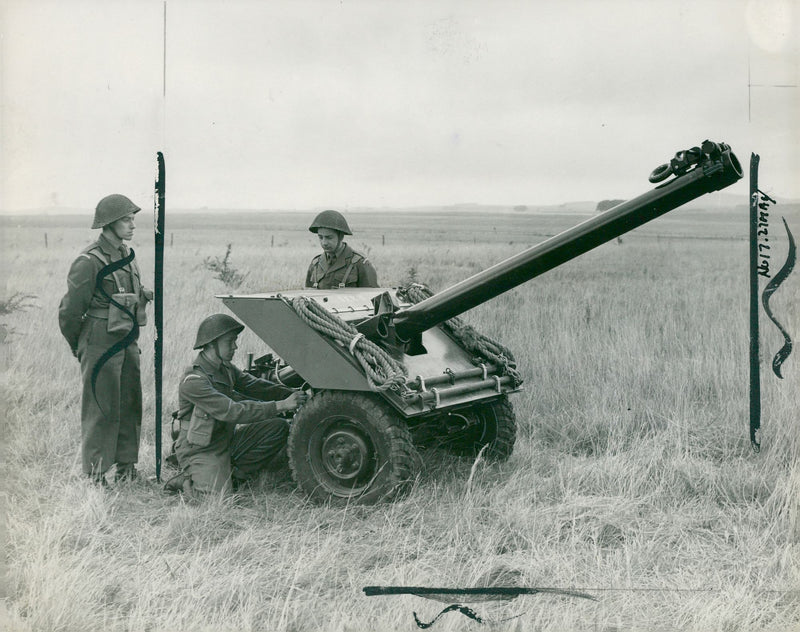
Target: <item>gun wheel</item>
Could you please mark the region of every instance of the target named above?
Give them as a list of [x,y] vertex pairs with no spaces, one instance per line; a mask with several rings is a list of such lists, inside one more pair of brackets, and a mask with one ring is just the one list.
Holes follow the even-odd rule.
[[416,474],[418,458],[407,427],[388,406],[372,395],[340,391],[321,391],[313,396],[294,417],[290,432],[288,446],[290,466],[299,488],[313,500],[340,503],[354,502],[368,504],[387,499],[403,488]]
[[444,439],[443,443],[444,447],[461,456],[475,457],[483,447],[487,446],[483,454],[484,458],[489,461],[502,462],[506,461],[512,454],[516,437],[516,417],[512,406],[507,397],[504,396],[496,400],[486,403],[476,405],[467,412],[465,416],[469,421],[468,425]]

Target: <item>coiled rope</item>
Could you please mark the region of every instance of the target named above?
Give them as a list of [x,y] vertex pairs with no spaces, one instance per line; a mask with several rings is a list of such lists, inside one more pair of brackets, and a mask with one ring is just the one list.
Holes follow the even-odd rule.
[[393,390],[400,391],[406,390],[406,368],[395,360],[386,352],[359,332],[351,325],[329,312],[317,303],[302,296],[298,296],[291,300],[292,307],[304,322],[314,329],[333,339],[344,347],[348,348],[364,369],[370,389],[377,391]]
[[[523,382],[521,375],[517,369],[514,356],[510,349],[498,342],[482,334],[466,323],[458,316],[445,321],[442,325],[465,349],[474,354],[481,360],[488,360],[500,367],[503,374],[511,377],[516,387]],[[415,304],[435,295],[426,285],[418,283],[411,283],[397,290],[397,296]]]

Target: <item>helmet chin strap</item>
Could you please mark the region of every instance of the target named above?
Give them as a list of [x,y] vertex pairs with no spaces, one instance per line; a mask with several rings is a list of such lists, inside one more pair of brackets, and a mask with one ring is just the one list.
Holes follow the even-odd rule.
[[216,356],[216,359],[223,363],[225,362],[221,356],[219,352],[218,343],[218,338],[203,346],[202,352],[211,355],[211,351],[213,348],[213,355]]
[[124,241],[122,237],[120,236],[118,231],[115,227],[116,222],[112,222],[112,223],[105,226],[103,228],[104,231],[107,230],[111,232],[120,242]]

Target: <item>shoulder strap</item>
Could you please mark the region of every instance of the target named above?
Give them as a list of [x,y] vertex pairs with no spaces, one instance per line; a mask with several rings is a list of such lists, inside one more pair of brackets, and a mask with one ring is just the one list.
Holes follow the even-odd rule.
[[[95,243],[88,247],[82,254],[91,255],[95,257],[105,266],[109,265],[112,263],[99,246]],[[133,293],[138,295],[140,282],[138,278],[139,275],[134,272],[134,266],[136,266],[136,270],[138,273],[138,266],[134,260],[132,260],[130,265],[131,271],[131,277],[133,289]],[[118,276],[118,271],[114,270],[112,273],[116,287],[121,288],[123,287]]]
[[339,284],[339,289],[346,287],[346,283],[353,267],[359,262],[365,258],[357,252],[353,251],[353,255],[346,269],[342,280]]
[[139,268],[138,264],[135,258],[130,263],[131,268],[131,272],[132,288],[134,294],[138,297],[140,297],[142,284],[141,281],[141,272]]
[[83,251],[82,254],[95,256],[99,261],[105,265],[108,265],[110,262],[101,248],[95,244],[93,244]]
[[317,289],[319,284],[318,275],[318,266],[320,259],[322,255],[318,253],[312,260],[311,265],[312,271],[311,280],[312,284],[311,286],[315,289]]

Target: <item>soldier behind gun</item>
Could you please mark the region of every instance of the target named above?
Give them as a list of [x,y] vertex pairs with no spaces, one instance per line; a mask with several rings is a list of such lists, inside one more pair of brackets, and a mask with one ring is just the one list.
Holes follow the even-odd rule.
[[73,263],[68,274],[68,289],[59,306],[59,326],[73,354],[80,362],[83,387],[81,417],[82,471],[98,484],[106,485],[105,472],[116,463],[116,480],[133,479],[137,475],[134,465],[138,460],[142,407],[142,394],[140,374],[140,351],[135,339],[126,341],[134,326],[133,319],[117,306],[122,304],[140,326],[144,324],[146,302],[152,299],[152,292],[142,287],[140,271],[135,258],[119,269],[111,270],[117,262],[131,255],[123,242],[131,240],[135,229],[134,216],[141,209],[124,195],[114,194],[101,199],[96,208],[92,229],[103,228],[100,237],[82,252]]
[[338,289],[348,287],[378,287],[378,283],[376,271],[368,259],[348,246],[343,240],[344,235],[353,235],[344,217],[336,210],[327,210],[318,214],[310,226],[309,231],[317,234],[323,252],[312,260],[306,276],[305,286],[317,289]]
[[275,416],[279,413],[294,411],[308,399],[305,393],[275,384],[243,372],[230,362],[237,348],[236,339],[245,326],[226,314],[215,314],[205,319],[199,326],[194,349],[201,349],[192,366],[187,369],[179,387],[179,409],[177,415],[181,427],[174,447],[181,473],[167,482],[164,489],[171,492],[200,493],[227,493],[242,483],[253,478],[263,470],[276,470],[286,465],[288,422]]

